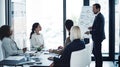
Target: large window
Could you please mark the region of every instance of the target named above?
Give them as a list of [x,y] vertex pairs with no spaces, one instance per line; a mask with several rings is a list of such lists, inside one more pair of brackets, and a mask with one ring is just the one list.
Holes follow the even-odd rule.
[[[79,23],[79,20],[81,13],[83,5],[83,0],[66,0],[66,18],[68,19],[72,19],[74,21],[75,25],[79,25],[80,21]],[[108,22],[109,24],[108,17],[108,13],[109,15],[108,9],[109,11],[108,6],[108,0],[102,1],[104,0],[98,1],[100,0],[90,0],[90,6],[91,6],[95,3],[100,3],[100,4],[102,8],[101,7],[101,12],[102,12],[105,18],[105,32],[106,38],[103,42],[102,45],[103,43],[102,48],[102,53],[106,54],[106,52],[108,57],[109,49],[109,33],[108,29],[109,31],[108,27],[109,29],[108,25],[109,26]],[[80,29],[82,30],[86,29],[84,28],[85,29]]]
[[39,32],[42,33],[44,37],[45,45],[46,48],[56,48],[61,45],[63,45],[63,0],[11,0],[12,16],[12,26],[14,29],[14,38],[17,44],[20,48],[26,47],[30,48],[30,41],[29,39],[32,26],[33,23],[38,22],[39,22],[42,27],[42,31]]
[[4,25],[5,23],[5,0],[0,0],[0,26]]
[[[74,24],[75,25],[79,25],[79,20],[82,8],[83,4],[83,0],[66,0],[66,19],[70,19],[73,20]],[[68,31],[66,35],[68,36]]]
[[80,14],[82,9],[83,4],[83,0],[66,0],[66,19],[70,19],[73,20],[75,25],[78,25],[79,23]]
[[22,48],[27,47],[26,42],[27,41],[26,38],[27,32],[26,34],[27,29],[25,28],[27,28],[26,21],[26,1],[24,0],[11,0],[11,10],[10,8],[11,12],[10,11],[11,15],[11,23],[10,23],[12,27],[14,30],[14,37],[13,37],[17,44],[19,48]]
[[[120,9],[120,5],[119,0],[116,0],[115,3],[115,53],[119,53],[120,49],[119,51],[120,47],[120,11],[119,11]],[[118,58],[118,57],[117,56],[117,58]]]
[[42,31],[39,31],[43,34],[46,48],[56,48],[61,45],[63,45],[63,0],[26,0],[26,8],[27,24],[27,38],[29,41],[29,35],[31,31],[32,24],[36,22],[39,22],[42,28]]
[[[63,30],[64,27],[63,22],[64,24],[63,19],[71,19],[74,21],[74,25],[79,25],[80,22],[79,21],[83,6],[83,1],[86,1],[84,0],[9,0],[12,1],[11,4],[7,4],[12,7],[7,11],[11,11],[12,16],[10,17],[11,19],[12,25],[14,29],[14,38],[20,48],[27,47],[25,46],[30,47],[30,43],[29,38],[31,30],[32,24],[36,22],[39,22],[42,27],[42,31],[39,31],[43,34],[45,42],[45,46],[48,48],[56,48],[60,45],[63,45],[63,36],[69,34],[63,34],[64,31]],[[106,38],[102,43],[102,50],[103,56],[107,56],[110,54],[109,49],[110,45],[109,47],[109,17],[109,4],[108,4],[110,0],[89,0],[91,6],[95,3],[100,3],[101,7],[101,11],[105,18],[105,32]],[[115,14],[115,34],[115,52],[118,53],[119,51],[119,47],[120,43],[119,38],[120,40],[120,14],[119,10],[120,10],[119,6],[120,6],[119,0],[115,0],[116,2],[116,4],[115,9],[116,7]],[[4,0],[0,0],[0,12],[1,11],[0,15],[0,19],[2,19],[0,23],[0,25],[6,24],[4,23],[1,24],[2,20],[4,22],[9,20],[5,20],[4,10],[6,9],[2,8],[1,7],[5,7],[4,4],[5,6]],[[63,11],[63,1],[67,3],[66,4],[64,3],[65,8]],[[85,29],[80,29],[83,30]],[[64,13],[64,17],[63,15]]]

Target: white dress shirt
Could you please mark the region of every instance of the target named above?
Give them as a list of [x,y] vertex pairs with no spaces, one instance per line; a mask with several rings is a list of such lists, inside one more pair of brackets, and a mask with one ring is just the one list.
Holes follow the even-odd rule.
[[35,33],[33,34],[32,35],[32,36],[30,40],[31,45],[31,49],[37,48],[41,46],[42,45],[44,45],[44,41],[43,36],[41,33],[39,35]]

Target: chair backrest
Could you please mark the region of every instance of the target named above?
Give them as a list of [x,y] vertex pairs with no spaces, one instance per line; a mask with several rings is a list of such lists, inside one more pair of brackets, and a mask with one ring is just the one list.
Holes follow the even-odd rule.
[[0,39],[0,61],[3,60],[3,54],[2,47],[2,43]]
[[70,67],[85,67],[90,65],[91,60],[92,46],[91,44],[87,44],[85,48],[85,49],[77,51],[72,52],[70,62]]

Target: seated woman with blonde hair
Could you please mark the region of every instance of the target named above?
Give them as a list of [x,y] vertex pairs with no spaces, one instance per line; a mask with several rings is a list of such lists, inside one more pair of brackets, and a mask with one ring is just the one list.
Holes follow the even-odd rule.
[[85,48],[85,43],[81,38],[81,34],[80,27],[78,26],[72,26],[71,30],[70,31],[70,37],[71,43],[65,47],[63,52],[60,58],[52,57],[47,58],[55,61],[54,62],[53,66],[56,67],[70,67],[70,60],[71,54],[74,50],[75,51],[81,50]]

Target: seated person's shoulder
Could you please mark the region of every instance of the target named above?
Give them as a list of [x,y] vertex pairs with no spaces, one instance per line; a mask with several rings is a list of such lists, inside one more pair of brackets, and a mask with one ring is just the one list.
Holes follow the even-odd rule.
[[3,38],[2,42],[10,42],[11,40],[12,39],[6,37],[4,38]]

